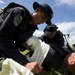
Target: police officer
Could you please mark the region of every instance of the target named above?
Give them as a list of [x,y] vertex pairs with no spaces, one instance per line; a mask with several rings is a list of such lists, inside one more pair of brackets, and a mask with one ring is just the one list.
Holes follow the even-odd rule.
[[49,27],[49,25],[45,27],[44,32],[44,34],[39,38],[44,41],[48,44],[57,46],[62,47],[64,46],[64,41],[63,34],[60,30],[56,30],[59,28],[54,24],[50,25]]
[[[10,58],[14,59],[14,60],[23,65],[35,74],[39,73],[40,71],[41,73],[42,67],[38,64],[40,63],[34,62],[29,62],[26,58],[26,57],[21,54],[20,53],[18,49],[18,46],[15,44],[16,40],[20,40],[19,41],[21,44],[26,41],[27,41],[27,39],[31,37],[33,33],[37,28],[37,25],[45,22],[48,24],[49,24],[51,19],[53,16],[53,12],[51,8],[48,4],[44,4],[40,5],[39,3],[35,2],[33,3],[33,7],[35,11],[35,12],[31,14],[30,13],[27,9],[28,8],[23,7],[23,6],[16,3],[10,3],[4,10],[0,17],[1,17],[2,20],[0,22],[0,55],[1,57]],[[23,34],[23,38],[22,36]]]

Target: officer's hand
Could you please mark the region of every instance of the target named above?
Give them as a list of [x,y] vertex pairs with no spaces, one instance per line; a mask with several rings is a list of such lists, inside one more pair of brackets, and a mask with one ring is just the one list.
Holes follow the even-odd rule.
[[29,63],[28,63],[24,66],[27,68],[32,72],[35,74],[33,75],[39,74],[42,70],[43,69],[42,66],[40,66],[38,62],[31,62]]

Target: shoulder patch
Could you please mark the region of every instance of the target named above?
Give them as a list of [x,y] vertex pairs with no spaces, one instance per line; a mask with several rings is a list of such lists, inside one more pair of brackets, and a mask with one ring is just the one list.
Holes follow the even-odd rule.
[[15,15],[14,22],[15,27],[16,26],[20,26],[19,25],[22,21],[23,19],[21,15],[19,13],[16,17]]

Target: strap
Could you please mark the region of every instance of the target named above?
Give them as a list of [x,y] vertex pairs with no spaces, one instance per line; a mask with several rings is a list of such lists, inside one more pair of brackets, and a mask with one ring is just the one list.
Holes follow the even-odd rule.
[[0,71],[2,68],[2,64],[4,60],[4,58],[2,57],[0,57]]

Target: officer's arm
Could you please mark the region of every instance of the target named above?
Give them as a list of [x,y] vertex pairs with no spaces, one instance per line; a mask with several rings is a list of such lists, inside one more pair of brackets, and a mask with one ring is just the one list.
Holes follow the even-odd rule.
[[25,15],[25,10],[24,9],[20,7],[16,7],[15,9],[14,7],[13,13],[14,19],[13,20],[14,26],[19,26],[24,19],[24,18],[26,14]]
[[3,28],[10,27],[11,30],[15,25],[16,27],[19,26],[23,19],[23,14],[21,13],[25,13],[24,12],[23,8],[17,7],[15,8],[13,8],[6,11],[7,12],[3,14],[3,18],[4,18],[3,22],[0,28],[1,31]]
[[18,39],[17,39],[19,43],[22,43],[27,41],[33,34],[36,28],[32,28],[30,29],[25,32],[18,35]]

